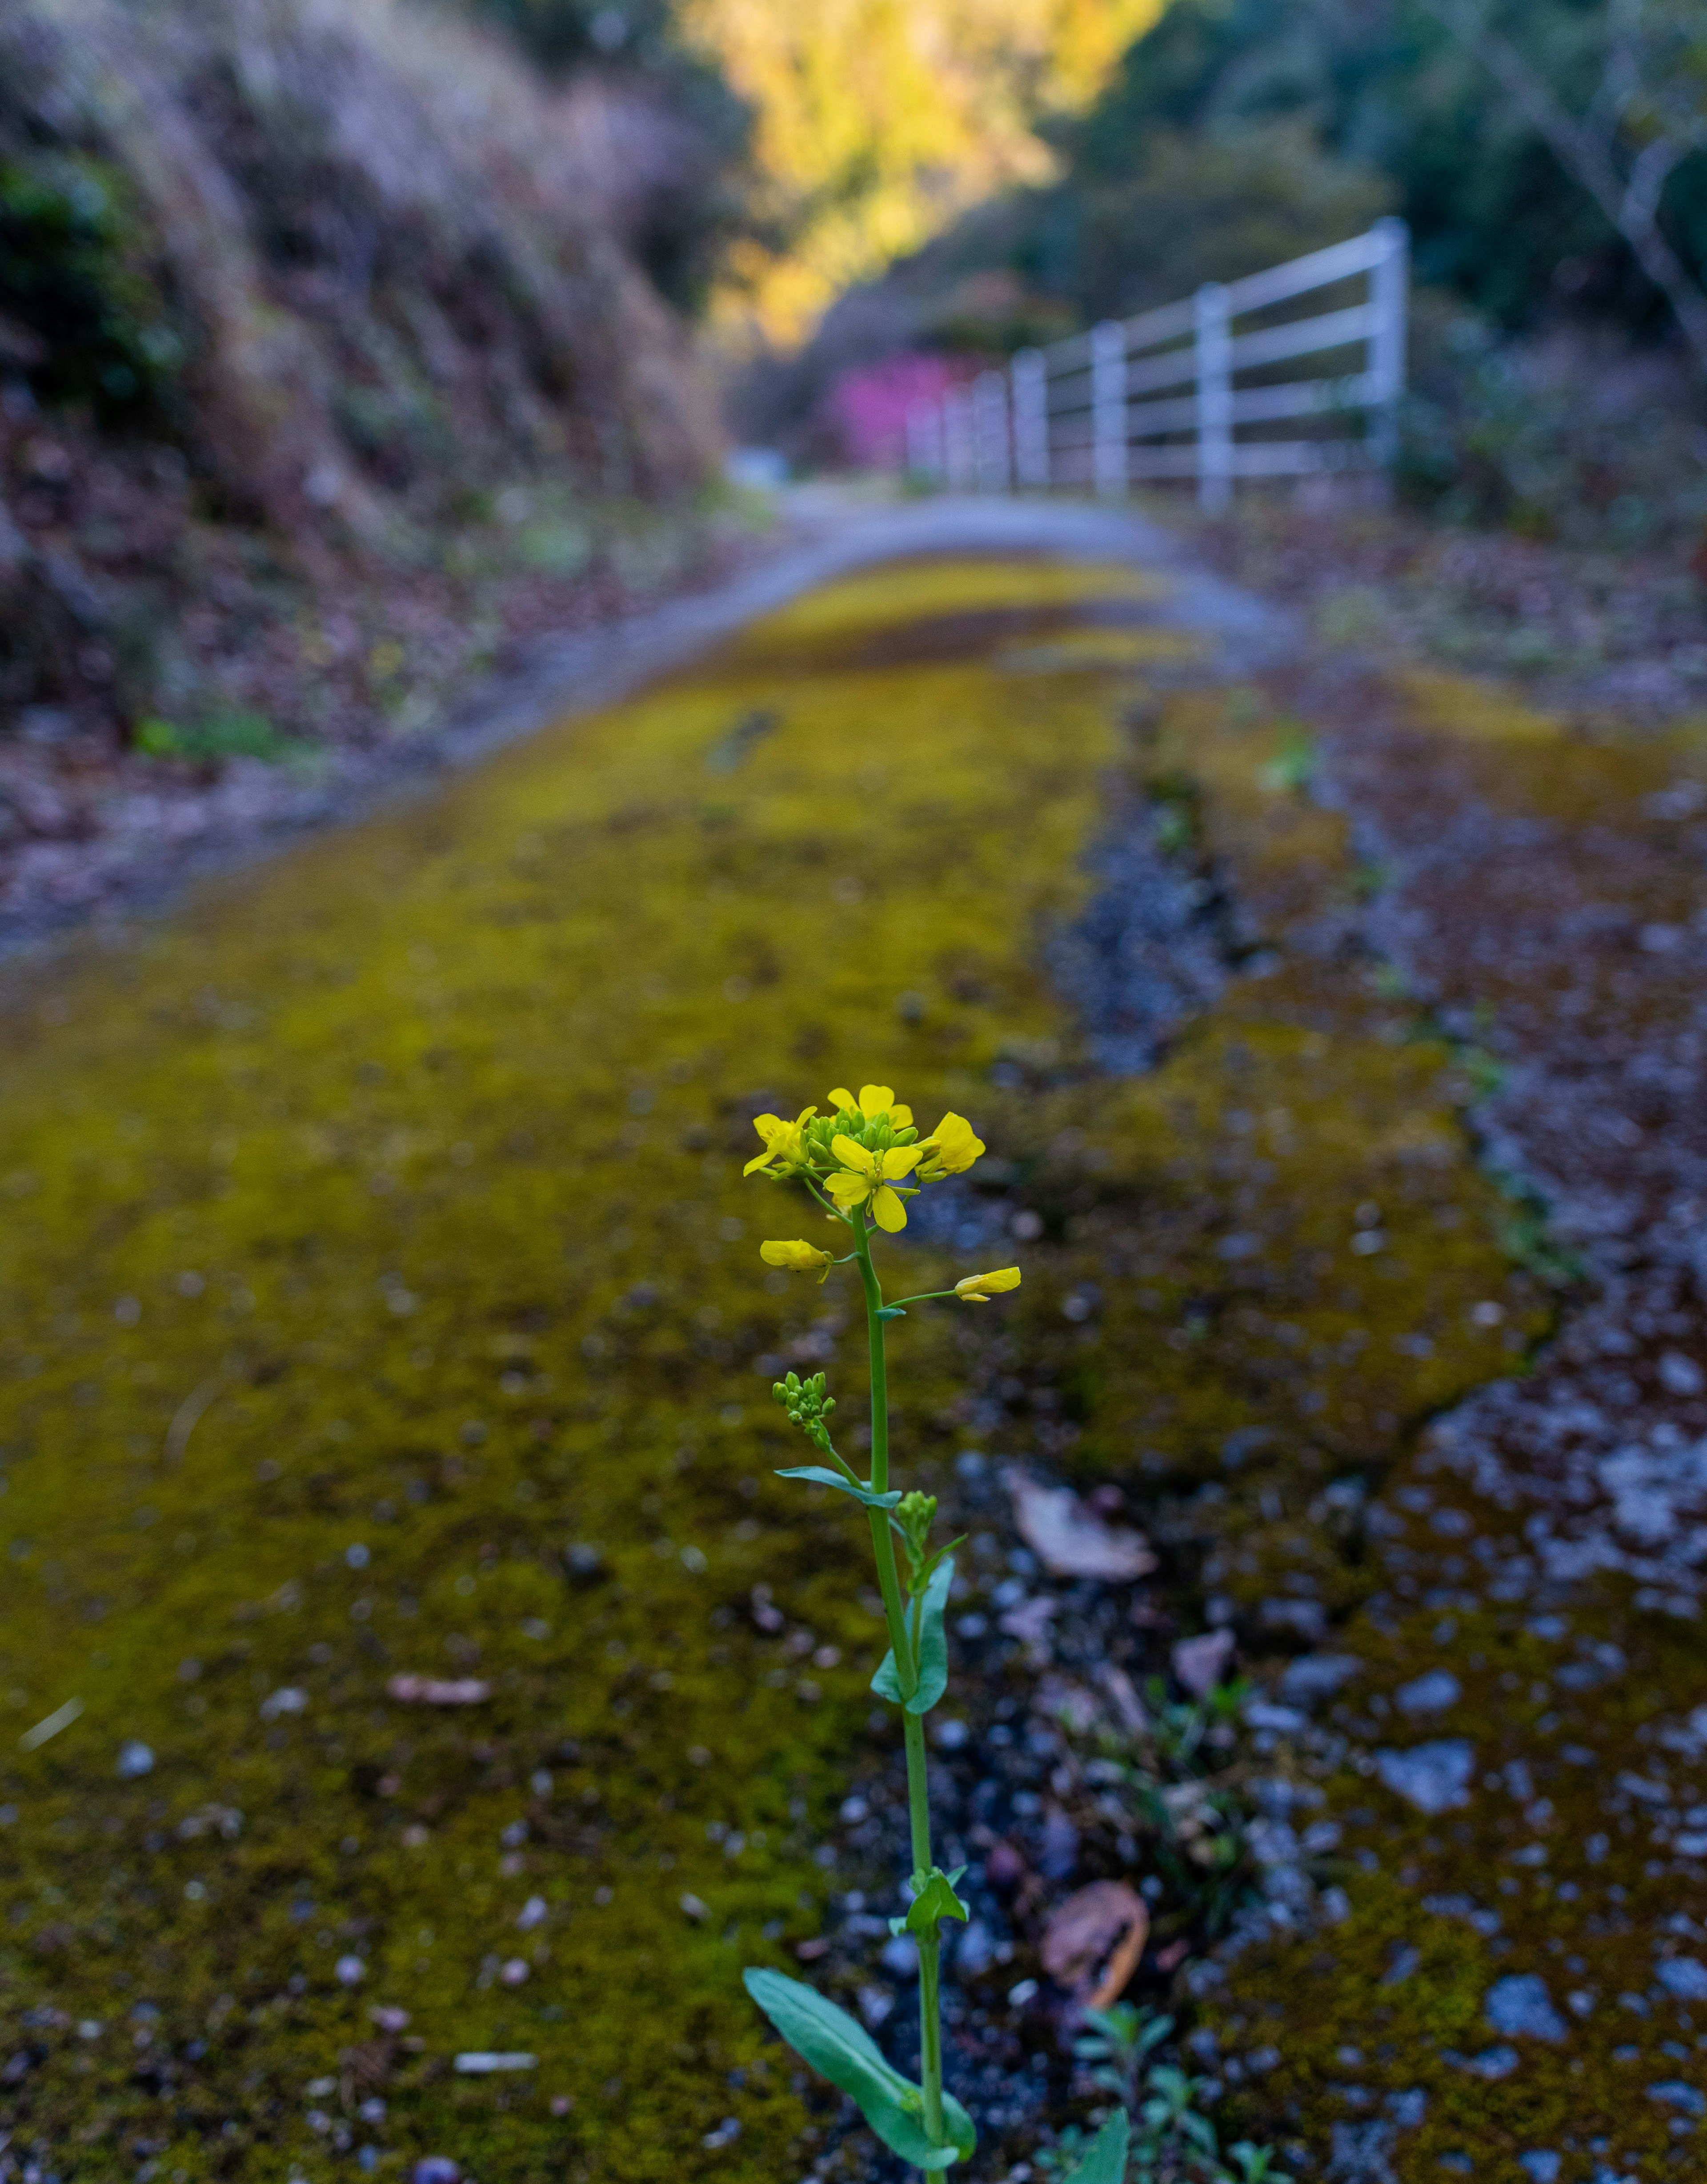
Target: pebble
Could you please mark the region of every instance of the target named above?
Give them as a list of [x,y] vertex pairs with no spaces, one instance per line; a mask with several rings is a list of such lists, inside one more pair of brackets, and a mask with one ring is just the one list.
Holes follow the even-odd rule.
[[1374,1754],[1377,1775],[1387,1787],[1425,1813],[1432,1814],[1468,1805],[1475,1759],[1474,1747],[1467,1740],[1440,1740],[1402,1751],[1386,1749]]
[[1358,1657],[1348,1655],[1316,1654],[1301,1657],[1289,1664],[1280,1680],[1280,1695],[1287,1703],[1307,1706],[1334,1696],[1343,1684],[1360,1672],[1363,1663]]
[[154,1752],[148,1746],[137,1740],[126,1740],[119,1748],[116,1771],[120,1780],[128,1780],[138,1779],[152,1772],[156,1763]]
[[1680,2000],[1689,2001],[1707,2000],[1707,1966],[1695,1959],[1676,1958],[1662,1962],[1657,1968],[1657,1978],[1667,1992]]
[[341,1984],[350,1986],[359,1984],[365,1977],[366,1967],[365,1960],[354,1954],[346,1954],[338,1958],[334,1968],[336,1977]]
[[449,2157],[441,2155],[428,2155],[417,2161],[411,2173],[411,2184],[460,2184],[461,2173],[458,2164]]
[[1509,2036],[1528,2036],[1554,2042],[1566,2037],[1567,2025],[1554,2007],[1544,1981],[1536,1975],[1511,1975],[1496,1982],[1483,2001],[1486,2017],[1495,2031]]
[[1403,1713],[1414,1713],[1442,1711],[1458,1703],[1462,1688],[1457,1677],[1445,1669],[1428,1672],[1399,1688],[1395,1694],[1395,1702]]
[[1561,2172],[1562,2157],[1556,2152],[1547,2150],[1532,2150],[1519,2154],[1519,2164],[1532,2184],[1556,2184]]

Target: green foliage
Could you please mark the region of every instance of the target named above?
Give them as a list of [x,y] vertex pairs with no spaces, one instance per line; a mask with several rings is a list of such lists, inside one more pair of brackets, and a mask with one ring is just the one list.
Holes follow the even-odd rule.
[[904,1696],[897,1672],[894,1648],[890,1649],[871,1680],[873,1692],[918,1716],[926,1713],[942,1698],[947,1682],[947,1653],[944,1620],[955,1568],[951,1557],[940,1561],[922,1593],[915,1596],[911,1607],[912,1637],[920,1668],[918,1685],[911,1697]]
[[47,399],[86,398],[109,412],[133,412],[158,403],[170,392],[187,358],[186,336],[149,258],[131,186],[120,169],[81,153],[33,148],[20,156],[0,160],[0,315],[13,320],[40,345],[26,367],[39,393]]
[[1107,2119],[1084,2159],[1063,2179],[1063,2184],[1124,2184],[1127,2162],[1130,2123],[1124,2108],[1115,2111]]
[[159,717],[147,717],[138,723],[135,736],[135,747],[148,757],[215,763],[234,758],[251,758],[270,764],[282,764],[306,758],[314,747],[304,740],[283,734],[265,715],[243,707],[218,707],[204,713],[192,725],[181,725]]
[[869,2126],[887,2147],[914,2166],[930,2172],[945,2170],[973,2153],[977,2139],[971,2120],[960,2103],[945,2092],[942,2102],[950,2142],[934,2147],[926,2137],[923,2120],[923,2092],[893,2069],[866,2031],[851,2017],[806,1986],[773,1971],[749,1970],[743,1975],[746,1990],[788,2044],[829,2081],[854,2099]]

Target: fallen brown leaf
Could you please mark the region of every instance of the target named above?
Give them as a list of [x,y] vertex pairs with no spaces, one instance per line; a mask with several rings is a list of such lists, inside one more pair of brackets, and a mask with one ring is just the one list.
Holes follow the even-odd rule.
[[1103,1880],[1090,1884],[1065,1900],[1049,1918],[1040,1953],[1044,1968],[1058,1984],[1085,1993],[1086,2007],[1106,2010],[1124,1992],[1141,1958],[1149,1931],[1149,1912],[1141,1897],[1124,1881]]

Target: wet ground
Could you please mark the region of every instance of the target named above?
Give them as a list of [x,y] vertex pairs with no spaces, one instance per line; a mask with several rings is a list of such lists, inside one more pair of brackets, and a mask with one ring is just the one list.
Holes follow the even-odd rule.
[[[868,2174],[872,2144],[799,2080],[739,1996],[742,1963],[801,1964],[910,2061],[905,1955],[883,1955],[900,1825],[890,1728],[865,1691],[876,1636],[857,1535],[770,1472],[790,1457],[765,1388],[784,1363],[826,1368],[851,1410],[863,1384],[851,1293],[766,1273],[754,1248],[776,1208],[738,1177],[755,1112],[873,1077],[971,1116],[992,1150],[945,1216],[909,1232],[922,1284],[1017,1256],[1026,1285],[981,1315],[909,1319],[895,1352],[903,1479],[944,1494],[969,1531],[937,1743],[945,1864],[968,1862],[975,1917],[951,1966],[950,2075],[984,2131],[979,2174],[1015,2176],[1099,2098],[1070,2055],[1073,2006],[1038,1956],[1052,1910],[1092,1879],[1141,1882],[1154,1922],[1133,1998],[1173,2009],[1202,2111],[1310,2176],[1565,2180],[1696,2174],[1707,2053],[1707,1696],[1698,1610],[1707,1532],[1700,1006],[1707,749],[1695,735],[1588,736],[1474,684],[1331,672],[1230,595],[1114,564],[1038,560],[1010,549],[845,577],[622,705],[509,753],[446,796],[301,851],[17,992],[5,1065],[4,1673],[15,1731],[1,1766],[9,2176],[332,2178],[448,2156],[480,2181]],[[1118,1587],[1050,1574],[1019,1541],[1012,1488],[1064,1481],[1153,1543],[1156,1572]],[[1227,1631],[1219,1700],[1194,1706],[1174,1649]],[[532,2066],[473,2075],[454,2058],[496,2051]]]

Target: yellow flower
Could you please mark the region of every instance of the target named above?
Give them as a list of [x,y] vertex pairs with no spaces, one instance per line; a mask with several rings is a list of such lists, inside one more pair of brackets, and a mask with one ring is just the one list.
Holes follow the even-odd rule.
[[1021,1284],[1021,1270],[1016,1266],[966,1277],[955,1284],[955,1294],[965,1301],[988,1301],[993,1295],[1012,1290]]
[[839,1113],[856,1110],[867,1121],[886,1114],[896,1129],[911,1127],[913,1117],[910,1106],[896,1105],[891,1087],[868,1084],[862,1088],[857,1100],[845,1089],[839,1088],[831,1091],[829,1100]]
[[923,1141],[919,1150],[926,1157],[920,1179],[929,1180],[968,1170],[986,1150],[985,1143],[977,1138],[967,1119],[952,1112],[945,1114],[933,1135]]
[[892,1233],[905,1227],[907,1215],[901,1198],[890,1185],[910,1174],[921,1157],[918,1146],[891,1147],[877,1155],[843,1134],[833,1139],[832,1151],[845,1166],[825,1179],[824,1190],[845,1213],[868,1202],[878,1227]]
[[743,1171],[744,1176],[761,1170],[769,1173],[779,1172],[775,1166],[780,1162],[783,1173],[792,1167],[804,1165],[804,1124],[817,1112],[816,1106],[807,1106],[792,1123],[772,1113],[756,1117],[753,1126],[764,1142],[765,1150],[748,1162]]
[[831,1254],[801,1240],[767,1240],[761,1245],[761,1256],[765,1263],[790,1271],[806,1273],[817,1272],[822,1283],[834,1261]]

